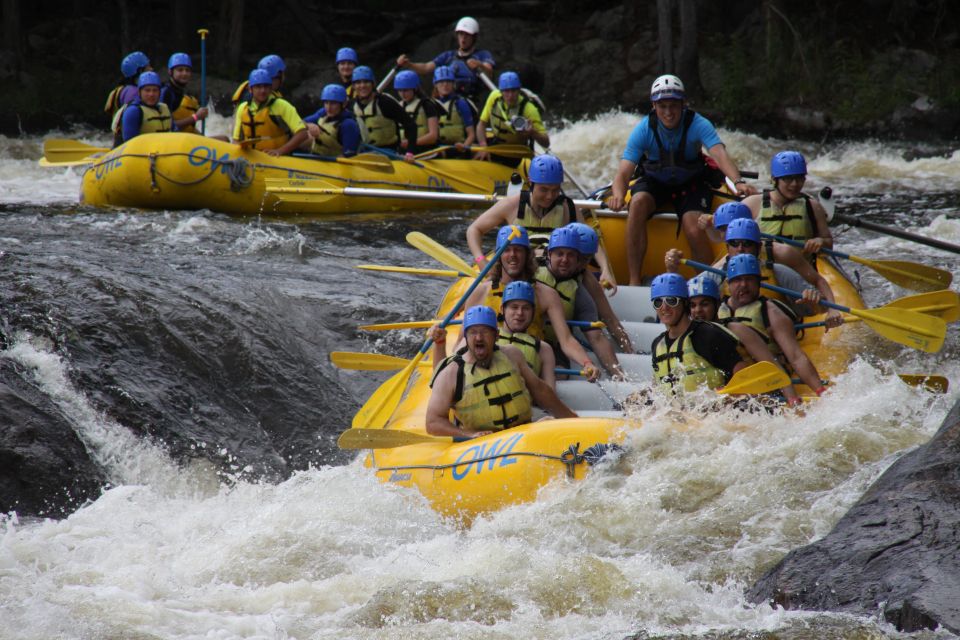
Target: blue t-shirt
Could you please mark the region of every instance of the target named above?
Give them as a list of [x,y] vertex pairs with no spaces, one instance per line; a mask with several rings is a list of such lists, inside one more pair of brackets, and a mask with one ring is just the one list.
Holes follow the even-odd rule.
[[[659,161],[659,149],[649,125],[649,115],[643,118],[634,128],[629,137],[622,158],[638,165],[641,158],[645,153],[648,160],[654,162]],[[711,122],[699,114],[695,114],[688,133],[684,153],[684,158],[689,161],[695,160],[699,155],[702,147],[709,149],[722,142]],[[658,122],[658,132],[665,149],[671,149],[676,150],[682,136],[682,128],[683,116],[681,116],[681,125],[672,130],[665,127],[662,122]]]
[[472,90],[478,81],[476,76],[464,62],[468,59],[475,59],[484,64],[488,64],[495,68],[495,61],[489,51],[485,50],[480,50],[472,52],[467,58],[461,59],[456,50],[450,50],[442,53],[435,57],[433,61],[436,66],[453,66],[455,74],[455,84],[459,87],[468,87]]
[[451,100],[456,98],[455,107],[459,113],[465,127],[466,126],[472,126],[475,124],[472,110],[465,99],[455,94],[452,94],[443,99],[439,97],[434,99],[436,102],[445,104]]

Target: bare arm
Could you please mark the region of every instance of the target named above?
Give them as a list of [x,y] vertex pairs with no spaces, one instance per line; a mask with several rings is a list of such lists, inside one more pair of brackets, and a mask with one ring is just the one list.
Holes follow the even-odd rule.
[[[466,232],[466,239],[472,255],[476,258],[485,257],[482,244],[482,239],[485,234],[503,225],[512,223],[515,219],[516,212],[519,205],[519,195],[514,195],[500,200],[474,220],[469,226]],[[484,265],[483,261],[477,264]]]
[[625,204],[625,198],[629,181],[637,166],[636,164],[628,160],[621,159],[619,164],[617,173],[614,178],[612,185],[611,196],[608,202],[609,208],[615,211],[621,210]]
[[585,376],[591,381],[595,381],[599,376],[599,372],[593,364],[586,352],[580,344],[573,336],[568,327],[559,296],[556,291],[547,286],[536,282],[535,289],[536,293],[537,305],[549,319],[561,348],[568,358],[582,368],[586,372]]
[[[797,249],[791,246],[778,243],[774,243],[774,259],[778,262],[793,269],[815,288],[819,294],[812,299],[804,292],[804,302],[818,303],[821,297],[829,302],[835,302],[835,298],[829,283],[820,273],[816,271]],[[839,311],[835,309],[825,308],[826,318],[828,329],[842,324],[842,316]]]
[[287,155],[298,149],[301,145],[309,139],[309,135],[306,128],[299,131],[290,138],[287,143],[277,149],[273,149],[266,151],[267,154],[275,156]]
[[582,283],[590,294],[596,304],[599,315],[606,325],[609,332],[615,339],[624,353],[630,354],[634,352],[630,339],[619,319],[614,312],[599,283],[592,273],[587,272],[583,274]]
[[484,304],[486,299],[489,295],[492,288],[492,283],[488,280],[481,283],[471,294],[463,306],[464,309],[468,309],[473,306]]
[[402,54],[397,58],[396,66],[412,70],[419,74],[419,75],[432,74],[436,67],[436,64],[432,61],[422,63],[412,62],[406,54]]
[[816,237],[808,239],[804,248],[804,253],[810,254],[817,253],[823,248],[833,249],[833,237],[829,227],[825,211],[820,203],[814,199],[810,199],[810,203],[814,214],[815,230]]
[[535,403],[556,418],[573,418],[578,416],[560,400],[553,388],[537,377],[518,350],[512,347],[503,347],[502,350],[517,367]]
[[545,341],[541,341],[539,352],[541,363],[541,373],[540,378],[554,390],[556,387],[556,375],[555,371],[556,365],[556,359],[552,347]]
[[[758,333],[742,323],[731,323],[726,327],[737,336],[750,357],[756,362],[765,361],[773,363],[779,367],[781,365],[770,350],[766,342]],[[780,389],[783,394],[791,404],[795,401],[791,399],[799,397],[791,384]]]
[[[740,172],[736,165],[727,153],[724,144],[720,143],[708,148],[709,155],[716,161],[719,168],[730,180],[735,182],[741,179]],[[735,183],[737,194],[745,196],[756,193],[756,189],[743,183]]]
[[427,119],[427,133],[417,138],[416,143],[418,147],[427,147],[436,144],[439,137],[439,132],[438,117],[431,117]]
[[818,372],[798,343],[792,321],[783,312],[774,305],[766,302],[771,334],[804,384],[814,390],[819,389],[822,385]]

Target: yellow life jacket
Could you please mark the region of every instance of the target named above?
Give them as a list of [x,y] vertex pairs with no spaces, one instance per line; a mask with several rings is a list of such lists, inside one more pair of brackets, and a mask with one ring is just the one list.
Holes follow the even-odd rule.
[[417,128],[417,139],[427,134],[428,130],[426,111],[424,107],[423,98],[417,96],[409,103],[404,101],[402,104],[405,110],[413,119]]
[[238,116],[241,120],[241,130],[242,140],[247,140],[255,138],[267,138],[254,143],[253,148],[263,151],[280,148],[290,140],[292,133],[287,125],[281,117],[272,115],[269,108],[278,98],[271,96],[264,105],[258,108],[255,113],[250,111],[250,101],[242,102],[238,109]]
[[532,146],[532,140],[526,139],[514,130],[510,123],[513,117],[524,114],[526,104],[531,102],[523,92],[521,92],[517,103],[514,107],[508,107],[502,95],[496,98],[490,110],[490,127],[488,131],[488,140],[495,140],[499,143],[525,145]]
[[685,333],[672,343],[672,348],[667,346],[666,332],[654,340],[652,361],[654,378],[668,394],[678,395],[682,392],[691,392],[703,386],[714,389],[726,384],[727,378],[723,371],[709,363],[705,358],[695,351],[691,336],[701,321],[693,320]]
[[520,350],[528,364],[537,376],[540,376],[542,368],[542,363],[539,352],[541,343],[541,339],[524,332],[512,332],[505,326],[501,326],[498,339],[497,344],[503,346],[513,346]]
[[319,129],[318,137],[314,140],[312,148],[312,153],[323,155],[340,156],[343,152],[343,147],[339,140],[339,130],[342,119],[338,117],[331,119],[326,116],[316,123]]
[[[191,117],[196,114],[199,108],[199,101],[196,97],[185,94],[182,94],[180,104],[172,114],[173,120],[175,121]],[[179,131],[189,133],[198,133],[195,122],[192,121],[190,124],[179,128]]]
[[[362,123],[361,130],[364,141],[374,146],[387,147],[395,146],[399,141],[398,124],[393,120],[384,116],[378,105],[381,94],[374,93],[366,104],[361,104],[358,100],[354,100],[353,107],[358,123]],[[395,100],[391,95],[384,98]]]
[[778,355],[783,354],[780,346],[772,337],[769,332],[770,326],[766,301],[774,304],[790,318],[791,322],[795,323],[800,319],[791,308],[781,301],[760,296],[757,300],[734,311],[729,306],[725,298],[718,309],[718,321],[724,325],[735,322],[743,323],[756,332],[763,338],[773,354]]
[[447,145],[465,141],[467,136],[464,122],[457,106],[459,98],[454,94],[448,101],[442,101],[438,99],[434,100],[438,107],[439,113],[438,123],[439,125],[439,143]]
[[772,202],[770,190],[763,190],[760,212],[758,221],[761,232],[803,241],[816,236],[816,222],[809,196],[804,195],[788,203],[782,209]]
[[[774,268],[775,261],[773,251],[773,241],[769,239],[763,239],[761,245],[761,253],[758,257],[761,273],[761,282],[774,285],[778,284]],[[725,298],[729,296],[729,286],[725,277],[720,285],[721,297]],[[724,262],[722,269],[725,274],[726,272],[729,255]]]
[[[575,277],[558,280],[547,266],[540,266],[537,271],[535,277],[536,281],[552,288],[557,292],[561,300],[565,319],[570,320],[574,319],[575,300],[581,279],[579,274]],[[557,337],[552,325],[544,325],[544,334],[547,340],[552,343],[556,343]]]
[[113,118],[122,105],[120,103],[120,94],[124,88],[129,85],[124,84],[120,84],[113,89],[108,95],[104,108],[104,112],[108,114]]
[[565,226],[570,222],[575,220],[575,212],[573,201],[565,195],[561,194],[540,217],[534,211],[530,201],[530,192],[524,189],[520,194],[516,223],[523,226],[527,229],[531,244],[534,249],[545,248],[549,241],[549,237],[553,230]]
[[[492,308],[499,317],[502,317],[502,301],[504,286],[502,283],[495,288],[491,286],[490,290],[484,300],[483,304]],[[544,325],[539,306],[535,306],[532,322],[526,330],[529,334],[539,339],[544,339]]]
[[495,347],[490,367],[486,369],[478,367],[476,363],[467,364],[462,357],[468,351],[466,346],[439,364],[430,384],[431,388],[437,376],[447,365],[457,366],[457,381],[454,396],[454,416],[465,431],[501,430],[530,422],[532,415],[531,396],[518,370],[511,360]]
[[166,103],[159,102],[154,108],[147,105],[130,103],[122,105],[117,111],[113,118],[111,126],[114,133],[114,146],[117,146],[123,142],[123,115],[128,108],[140,108],[142,115],[139,134],[171,131],[172,115]]

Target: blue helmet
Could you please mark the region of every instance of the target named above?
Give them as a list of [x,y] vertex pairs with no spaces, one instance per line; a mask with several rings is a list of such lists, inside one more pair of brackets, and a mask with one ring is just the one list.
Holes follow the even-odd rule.
[[748,275],[760,277],[761,275],[760,263],[756,256],[749,254],[740,254],[730,258],[727,264],[727,279],[731,280],[737,277]]
[[591,226],[580,222],[571,222],[566,226],[575,230],[579,237],[580,248],[579,249],[580,253],[584,255],[591,255],[596,253],[598,248],[599,240],[597,233]]
[[528,174],[529,182],[537,184],[559,184],[563,182],[563,168],[561,160],[555,156],[543,154],[535,157],[531,160]]
[[356,83],[362,81],[375,82],[375,78],[373,70],[369,66],[363,65],[362,66],[358,66],[354,69],[352,77],[352,82]]
[[342,85],[335,83],[325,85],[321,93],[321,101],[325,102],[330,101],[343,103],[347,101],[346,89]]
[[478,305],[469,308],[464,315],[463,324],[463,330],[465,334],[471,327],[480,325],[490,327],[495,330],[498,330],[497,318],[496,314],[491,307],[483,305]]
[[269,54],[261,59],[258,64],[258,68],[266,70],[269,72],[271,79],[275,78],[286,69],[285,63],[281,57],[275,54]]
[[437,66],[434,71],[433,80],[434,84],[445,81],[455,81],[455,72],[452,66]]
[[498,89],[502,91],[505,90],[510,90],[519,89],[522,87],[519,75],[515,72],[511,71],[505,71],[499,76],[498,83]]
[[771,177],[775,179],[785,176],[800,175],[806,175],[807,171],[806,163],[803,155],[795,151],[781,151],[774,156],[771,160]]
[[650,292],[651,301],[663,297],[674,296],[685,299],[689,298],[687,283],[685,279],[680,275],[676,273],[664,273],[655,277],[651,283]]
[[[510,240],[509,244],[523,246],[529,248],[530,245],[528,233],[525,227],[517,226],[520,235]],[[496,248],[498,250],[507,242],[507,238],[512,234],[512,227],[508,225],[500,228],[497,235]]]
[[688,294],[690,298],[701,296],[709,297],[719,301],[721,297],[719,287],[714,279],[701,274],[691,279],[687,282]]
[[355,49],[348,47],[343,47],[338,50],[336,54],[336,64],[347,61],[350,61],[359,64],[359,59]]
[[760,243],[761,237],[759,226],[752,218],[747,219],[743,218],[739,218],[732,221],[727,227],[725,237],[725,241],[738,240],[745,240]]
[[398,72],[394,80],[394,90],[414,90],[420,88],[420,79],[416,72],[408,70]]
[[510,301],[520,300],[528,302],[535,307],[535,291],[533,285],[525,281],[513,281],[504,288],[502,300],[502,305],[506,305]]
[[182,66],[188,67],[192,69],[192,61],[189,55],[181,52],[172,54],[168,60],[167,68],[172,71],[175,67]]
[[752,213],[749,207],[739,202],[728,202],[718,207],[713,216],[713,221],[715,229],[720,229],[728,225],[735,219],[748,218],[752,218]]
[[159,76],[156,72],[150,71],[141,73],[137,83],[138,89],[147,86],[155,86],[160,87],[162,84]]
[[564,248],[571,249],[580,252],[580,236],[577,231],[568,227],[561,227],[553,230],[550,236],[547,249],[549,252],[555,249]]
[[134,51],[123,58],[121,65],[121,69],[122,75],[126,78],[133,78],[142,69],[150,65],[150,61],[146,54],[140,51]]
[[248,82],[249,86],[252,87],[259,85],[272,85],[272,78],[269,71],[258,67],[250,72]]

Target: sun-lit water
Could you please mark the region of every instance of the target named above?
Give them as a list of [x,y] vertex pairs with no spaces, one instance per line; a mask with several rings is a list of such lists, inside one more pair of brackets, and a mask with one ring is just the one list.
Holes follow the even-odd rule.
[[[802,419],[716,412],[680,429],[669,412],[651,412],[621,461],[578,484],[551,484],[538,501],[479,518],[469,529],[438,517],[417,493],[382,485],[332,442],[383,376],[377,373],[335,371],[325,359],[331,349],[413,354],[420,333],[363,335],[357,324],[430,317],[446,282],[355,271],[356,263],[436,266],[402,241],[407,230],[419,229],[460,250],[467,212],[306,222],[239,220],[208,212],[100,212],[76,206],[80,172],[38,168],[42,139],[0,140],[2,312],[10,334],[0,361],[21,398],[30,398],[65,436],[78,439],[106,489],[65,517],[45,520],[10,514],[0,517],[0,638],[607,638],[640,637],[781,638],[896,638],[893,628],[867,618],[776,610],[746,603],[741,592],[789,550],[824,535],[873,480],[902,453],[928,440],[956,399],[960,377],[956,329],[950,329],[945,350],[932,356],[869,337],[857,362]],[[903,159],[916,151],[870,141],[821,146],[720,131],[740,166],[765,174],[768,156],[784,147],[799,147],[810,160],[810,192],[830,184],[843,210],[959,244],[960,165],[953,154]],[[635,114],[613,113],[570,125],[554,135],[553,148],[586,186],[608,183]],[[838,247],[863,256],[924,262],[960,272],[960,256],[853,229],[839,233]],[[899,383],[897,373],[937,372],[951,379],[951,393],[935,397]],[[909,294],[860,267],[868,305]]]

